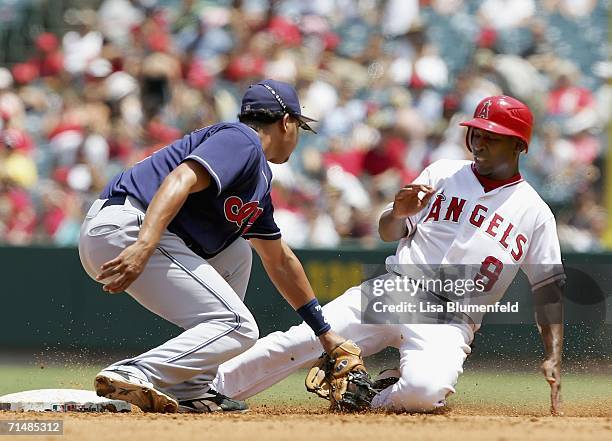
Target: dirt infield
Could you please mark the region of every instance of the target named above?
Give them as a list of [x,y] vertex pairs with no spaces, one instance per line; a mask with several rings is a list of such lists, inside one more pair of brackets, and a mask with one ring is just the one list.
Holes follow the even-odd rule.
[[[547,416],[549,387],[538,372],[530,371],[525,372],[496,369],[467,371],[460,379],[457,394],[449,399],[449,409],[434,415],[372,413],[356,415],[328,414],[325,402],[305,392],[303,385],[305,372],[299,372],[268,390],[248,400],[251,411],[245,414],[163,415],[145,414],[137,411],[127,414],[44,414],[0,412],[0,419],[40,420],[63,419],[65,426],[64,436],[18,436],[16,440],[64,440],[95,441],[99,440],[160,441],[188,440],[193,441],[288,441],[333,441],[356,440],[379,441],[396,440],[409,441],[432,440],[456,441],[563,440],[612,440],[612,394],[609,364],[600,372],[572,372],[568,369],[563,381],[564,417],[554,418]],[[0,394],[40,388],[90,388],[98,366],[85,369],[48,368],[0,367]]]
[[452,440],[458,436],[471,441],[526,439],[531,441],[592,440],[612,440],[612,411],[609,402],[591,407],[580,406],[566,408],[566,416],[554,418],[537,411],[532,414],[513,415],[517,412],[510,408],[488,409],[465,407],[434,415],[389,414],[375,413],[352,415],[329,414],[325,409],[309,406],[281,407],[255,406],[249,413],[234,415],[211,414],[195,415],[176,415],[146,414],[139,412],[128,414],[43,414],[0,412],[0,419],[37,420],[59,418],[64,420],[64,436],[19,436],[19,440],[60,439],[90,441],[105,439],[137,441],[178,440],[191,440],[222,441],[261,440],[322,441],[343,439],[377,441],[398,440]]

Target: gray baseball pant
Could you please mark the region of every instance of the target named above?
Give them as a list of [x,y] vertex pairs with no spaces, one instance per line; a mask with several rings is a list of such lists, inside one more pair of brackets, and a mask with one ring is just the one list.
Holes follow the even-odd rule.
[[[180,400],[195,398],[207,390],[217,371],[219,365],[251,347],[258,339],[258,329],[254,318],[243,302],[251,270],[252,252],[247,241],[240,237],[221,253],[210,259],[204,259],[192,252],[178,236],[166,230],[143,272],[127,289],[127,293],[144,307],[185,330],[182,334],[136,357],[120,361],[111,366],[135,366],[158,388]],[[118,256],[122,250],[136,242],[145,213],[141,205],[129,196],[124,205],[114,205],[102,208],[105,200],[95,201],[86,216],[80,232],[79,250],[82,266],[94,280],[102,264]],[[129,316],[123,319],[129,322]]]

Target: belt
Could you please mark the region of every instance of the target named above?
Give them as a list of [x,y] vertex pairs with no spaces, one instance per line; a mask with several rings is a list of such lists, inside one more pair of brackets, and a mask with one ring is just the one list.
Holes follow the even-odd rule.
[[122,195],[112,196],[105,201],[101,208],[102,209],[103,209],[109,206],[118,205],[124,205],[127,197],[128,196],[124,194]]
[[[188,248],[196,254],[205,259],[213,258],[217,254],[212,254],[205,252],[203,248],[192,240],[191,240],[183,234],[181,234],[173,229],[169,225],[168,230],[181,238]],[[124,205],[126,201],[128,195],[124,194],[112,196],[106,200],[100,209],[101,210],[109,206],[118,205]]]

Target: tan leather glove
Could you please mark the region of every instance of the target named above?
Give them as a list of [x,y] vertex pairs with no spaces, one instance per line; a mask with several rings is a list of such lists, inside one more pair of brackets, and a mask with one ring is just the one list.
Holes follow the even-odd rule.
[[371,387],[372,383],[361,356],[361,350],[352,340],[346,340],[329,355],[324,353],[308,373],[305,382],[306,389],[330,401],[332,409],[353,411],[366,409],[370,407],[371,400],[377,392]]

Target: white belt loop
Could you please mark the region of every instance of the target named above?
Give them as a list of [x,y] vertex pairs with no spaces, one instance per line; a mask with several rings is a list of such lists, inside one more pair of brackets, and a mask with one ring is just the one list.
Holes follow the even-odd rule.
[[85,218],[89,219],[94,218],[99,213],[107,199],[96,199],[98,200],[94,201],[87,213]]

